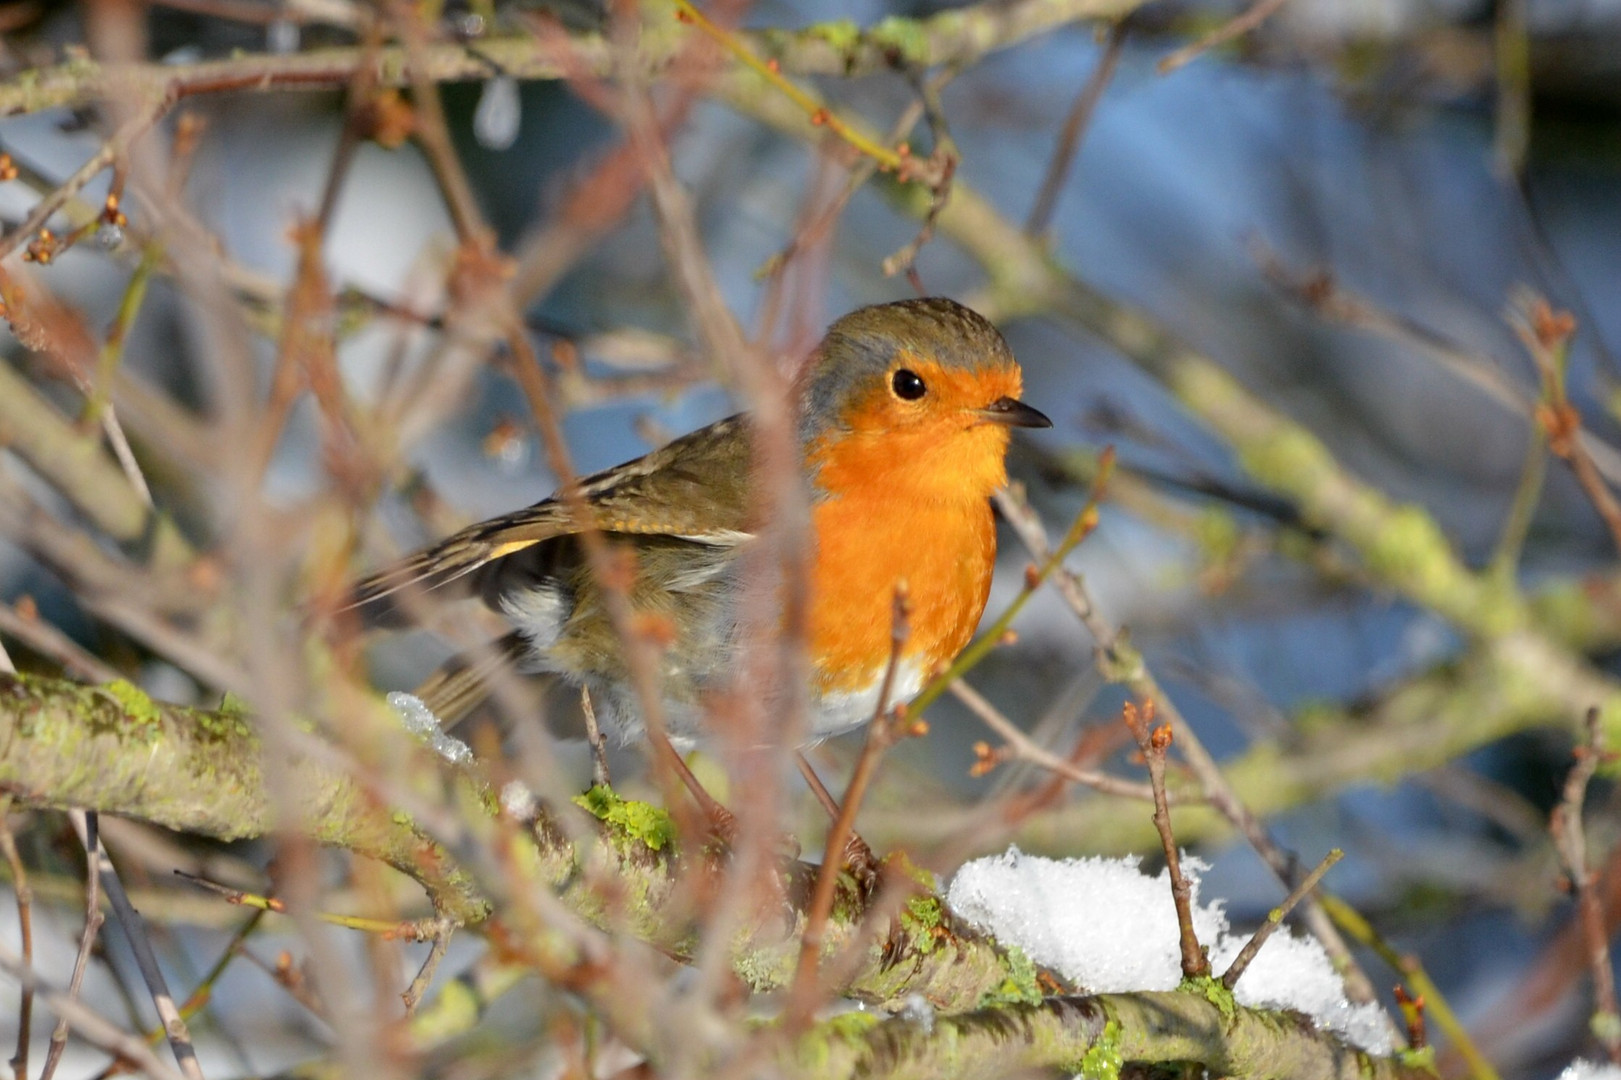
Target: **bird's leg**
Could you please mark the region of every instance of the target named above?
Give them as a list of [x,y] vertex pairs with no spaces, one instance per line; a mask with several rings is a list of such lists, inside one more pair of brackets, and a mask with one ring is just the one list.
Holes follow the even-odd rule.
[[698,804],[702,812],[708,819],[712,830],[720,840],[729,847],[737,836],[738,828],[736,817],[707,792],[666,735],[649,730],[648,734],[655,753],[664,755],[669,765]]
[[[870,847],[853,829],[843,849],[842,858],[856,880],[864,897],[870,897],[879,882],[879,861]],[[829,815],[830,820],[836,821],[840,811],[839,805],[823,783],[804,754],[796,751],[795,756],[796,764],[814,795]]]
[[611,781],[603,736],[600,730],[588,688],[581,686],[581,703],[587,738],[591,750],[592,762],[592,786],[611,787]]

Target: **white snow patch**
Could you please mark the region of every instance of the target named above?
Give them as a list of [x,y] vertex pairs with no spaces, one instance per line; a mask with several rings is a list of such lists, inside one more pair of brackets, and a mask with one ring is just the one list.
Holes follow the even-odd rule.
[[1610,1063],[1592,1062],[1577,1058],[1559,1074],[1558,1080],[1621,1080],[1621,1067]]
[[[1060,860],[1025,855],[1015,847],[1002,855],[975,860],[960,868],[946,896],[952,910],[1007,945],[1017,945],[1036,963],[1047,966],[1094,993],[1174,989],[1181,980],[1179,934],[1167,870],[1152,878],[1139,870],[1139,859],[1094,857]],[[1265,944],[1238,983],[1234,996],[1245,1006],[1295,1009],[1310,1015],[1319,1025],[1374,1053],[1387,1055],[1392,1049],[1389,1020],[1378,1004],[1352,1005],[1344,998],[1342,984],[1320,944],[1281,928]],[[1249,938],[1232,932],[1220,902],[1199,904],[1199,875],[1207,865],[1186,857],[1181,865],[1193,891],[1193,925],[1201,944],[1208,948],[1214,972],[1224,971]]]

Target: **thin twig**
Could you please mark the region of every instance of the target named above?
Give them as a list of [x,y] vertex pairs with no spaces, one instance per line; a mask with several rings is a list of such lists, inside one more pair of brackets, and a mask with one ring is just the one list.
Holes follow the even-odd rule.
[[1160,61],[1157,67],[1160,74],[1167,74],[1190,62],[1203,53],[1253,30],[1283,6],[1286,0],[1258,0],[1248,10],[1194,42],[1174,52]]
[[798,963],[790,992],[787,1010],[791,1027],[809,1020],[818,995],[821,949],[845,847],[853,833],[855,818],[882,756],[910,724],[906,715],[917,715],[898,707],[891,711],[890,703],[901,654],[909,634],[909,599],[903,585],[896,590],[892,607],[890,654],[882,679],[876,707],[862,750],[835,819],[826,836],[823,857],[801,939]]
[[1594,985],[1594,1012],[1590,1025],[1613,1063],[1621,1064],[1621,1013],[1618,1008],[1603,905],[1595,885],[1595,876],[1588,868],[1582,809],[1588,785],[1606,755],[1599,708],[1593,706],[1584,717],[1585,741],[1575,749],[1575,762],[1567,776],[1560,801],[1551,814],[1550,831],[1576,900],[1588,946],[1587,952]]
[[413,1014],[431,984],[439,965],[446,953],[456,925],[451,919],[439,919],[439,931],[432,937],[429,953],[417,974],[402,995],[407,1017]]
[[1198,940],[1192,921],[1192,890],[1180,867],[1180,855],[1171,826],[1165,788],[1167,753],[1172,741],[1172,728],[1168,725],[1153,726],[1154,702],[1148,699],[1140,709],[1129,701],[1123,708],[1122,717],[1135,738],[1147,764],[1155,805],[1153,820],[1160,837],[1169,875],[1178,924],[1182,974],[1187,979],[1208,977],[1210,972],[1208,956]]
[[[907,244],[881,261],[882,272],[887,276],[906,274],[921,296],[925,291],[916,270],[916,261],[923,247],[933,238],[939,217],[949,203],[953,180],[962,155],[951,135],[940,94],[945,84],[957,75],[955,69],[949,69],[932,78],[916,80],[916,87],[931,133],[933,145],[929,158],[930,202],[917,233]],[[908,144],[900,143],[902,150],[908,149]]]
[[[1151,786],[1133,782],[1098,770],[1085,769],[1039,745],[964,680],[959,679],[950,686],[950,692],[956,697],[989,727],[1004,739],[1013,756],[1079,784],[1106,794],[1148,801],[1155,797]],[[1177,804],[1189,800],[1176,798]]]
[[[213,990],[233,959],[242,954],[246,941],[257,929],[268,912],[263,909],[255,909],[237,930],[219,956],[180,1007],[181,1016],[189,1018],[202,1010],[212,1000]],[[163,1037],[161,1028],[148,1034],[149,1041],[155,1042]]]
[[[51,988],[40,980],[19,958],[0,946],[0,966],[16,978],[22,986],[33,989],[39,998],[59,1016],[61,1024],[72,1028],[87,1041],[108,1053],[129,1062],[156,1080],[182,1080],[181,1074],[163,1063],[140,1037],[120,1029],[78,1001],[72,992],[64,993]],[[47,1059],[47,1072],[42,1073],[42,1080],[49,1080],[55,1062]]]
[[90,857],[125,937],[132,949],[139,969],[163,1025],[172,1050],[183,1074],[190,1080],[204,1080],[188,1028],[168,988],[141,917],[130,902],[112,863],[100,841],[95,812],[70,811],[70,818],[83,846]]
[[1515,584],[1519,562],[1546,479],[1549,449],[1546,430],[1534,423],[1528,432],[1526,452],[1520,475],[1493,554],[1487,565],[1488,570],[1509,588]]
[[815,96],[785,77],[776,61],[761,60],[737,34],[715,24],[687,0],[675,0],[679,18],[697,27],[768,83],[775,87],[807,115],[814,126],[824,127],[860,153],[877,161],[881,170],[894,172],[900,180],[913,180],[933,186],[942,180],[937,166],[927,160],[921,161],[877,143],[821,104]]
[[[320,911],[314,917],[327,924],[366,933],[384,936],[395,940],[426,941],[435,938],[440,920],[436,918],[412,920],[384,919]],[[288,902],[276,897],[247,891],[219,883],[185,870],[174,869],[174,875],[190,884],[215,894],[230,904],[268,913],[290,914]]]
[[[1435,330],[1409,318],[1390,313],[1364,297],[1344,288],[1326,271],[1299,272],[1286,265],[1276,253],[1261,242],[1251,242],[1251,253],[1265,278],[1323,318],[1380,336],[1401,346],[1427,355],[1452,375],[1475,388],[1507,410],[1535,424],[1537,403],[1505,375],[1502,363],[1465,348]],[[1602,475],[1612,483],[1621,483],[1621,450],[1584,427],[1576,436]]]
[[1527,292],[1516,296],[1511,302],[1508,320],[1530,355],[1541,379],[1543,391],[1535,416],[1547,439],[1550,451],[1570,464],[1579,483],[1610,532],[1614,545],[1621,551],[1621,502],[1609,488],[1579,436],[1582,428],[1581,416],[1567,396],[1566,381],[1569,345],[1576,328],[1574,318],[1566,311],[1555,310],[1544,298]]
[[[18,851],[14,834],[8,820],[10,801],[8,797],[0,803],[0,850],[11,870],[13,887],[17,906],[22,966],[29,971],[33,971],[32,892],[27,873]],[[21,992],[17,1020],[18,1025],[16,1050],[10,1061],[16,1080],[27,1080],[34,997],[33,986],[24,985]]]
[[1496,84],[1493,148],[1496,168],[1500,175],[1512,183],[1519,181],[1523,175],[1530,137],[1532,109],[1531,35],[1529,27],[1529,0],[1504,0],[1496,6],[1496,20],[1493,32]]
[[1298,903],[1314,889],[1329,869],[1343,858],[1344,851],[1337,848],[1331,850],[1317,866],[1293,889],[1279,907],[1274,908],[1234,959],[1220,980],[1225,989],[1232,990],[1260,949]]
[[[75,1002],[80,991],[89,959],[104,919],[101,909],[98,860],[94,851],[86,850],[87,863],[84,889],[85,897],[85,920],[67,991],[67,999]],[[70,1025],[68,1017],[61,1009],[56,1009],[59,1019],[52,1034],[39,1080],[52,1080],[65,1049]]]
[[816,800],[828,815],[830,823],[837,821],[840,813],[839,803],[827,788],[803,752],[797,750],[794,755],[797,768]]
[[1117,68],[1127,35],[1127,23],[1122,21],[1111,27],[1107,42],[1096,67],[1078,92],[1064,121],[1040,188],[1024,225],[1024,233],[1037,237],[1047,229],[1061,190],[1071,171],[1081,139],[1102,96]]
[[1466,1062],[1474,1080],[1500,1080],[1499,1074],[1476,1044],[1468,1029],[1451,1009],[1443,993],[1416,956],[1404,953],[1388,942],[1359,911],[1332,893],[1321,891],[1316,898],[1337,926],[1357,942],[1375,951],[1394,971],[1398,972],[1419,998],[1425,1000],[1427,1012],[1446,1034],[1454,1049]]
[[0,259],[10,254],[28,238],[35,235],[61,207],[107,167],[115,164],[127,153],[131,143],[146,133],[174,103],[168,96],[160,94],[137,109],[127,122],[71,175],[37,203],[17,228],[0,237]]
[[[1126,639],[1098,611],[1081,579],[1061,567],[1055,571],[1055,587],[1098,643],[1100,668],[1106,677],[1123,683],[1141,700],[1156,702],[1157,711],[1173,726],[1183,758],[1213,806],[1239,830],[1285,886],[1292,889],[1296,883],[1297,859],[1278,845],[1237,794],[1213,758],[1138,653],[1131,649]],[[1353,1002],[1366,1003],[1378,1000],[1372,984],[1315,897],[1306,900],[1306,920],[1313,935],[1321,942],[1344,979],[1347,995]],[[1051,550],[1044,527],[1019,490],[1009,489],[997,495],[997,504],[1034,558],[1041,559]]]
[[581,686],[581,708],[592,759],[592,781],[594,786],[611,787],[611,779],[604,738],[600,729],[588,687]]

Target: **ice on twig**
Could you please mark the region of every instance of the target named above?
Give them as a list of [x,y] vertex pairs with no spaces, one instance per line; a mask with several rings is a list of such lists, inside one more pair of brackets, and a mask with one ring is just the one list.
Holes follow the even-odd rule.
[[502,811],[509,816],[519,821],[532,822],[538,818],[540,813],[539,799],[531,789],[521,781],[513,780],[508,782],[501,788],[499,798]]
[[392,692],[386,695],[387,702],[399,715],[407,731],[425,741],[434,751],[447,761],[456,765],[465,765],[472,760],[472,751],[466,743],[445,734],[439,719],[419,697],[402,692]]

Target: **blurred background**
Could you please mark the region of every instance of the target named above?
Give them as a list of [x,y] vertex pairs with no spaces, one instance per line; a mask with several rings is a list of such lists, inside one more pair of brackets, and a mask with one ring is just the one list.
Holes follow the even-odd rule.
[[[1617,543],[1569,465],[1554,457],[1534,493],[1524,481],[1544,442],[1531,414],[1544,382],[1513,321],[1533,293],[1574,317],[1566,386],[1603,467],[1621,436],[1621,4],[1611,0],[1286,0],[1255,29],[1167,72],[1160,63],[1243,8],[1161,0],[1106,26],[1085,18],[942,70],[805,77],[834,107],[884,133],[930,88],[939,112],[907,129],[920,155],[949,133],[959,184],[1105,302],[1133,311],[1231,373],[1260,401],[1315,433],[1351,477],[1432,517],[1465,565],[1481,571],[1497,557],[1522,594],[1584,628],[1562,638],[1598,672],[1614,672]],[[748,334],[787,364],[844,310],[925,291],[979,303],[1000,321],[1026,372],[1026,399],[1054,418],[1053,430],[1021,435],[1010,466],[1055,538],[1083,503],[1097,450],[1116,447],[1122,486],[1071,563],[1219,759],[1244,762],[1248,795],[1268,790],[1260,747],[1275,748],[1281,774],[1380,723],[1378,709],[1407,687],[1467,670],[1475,631],[1420,601],[1254,475],[1229,440],[1183,406],[1145,358],[1082,326],[1049,298],[1024,295],[946,227],[918,250],[914,282],[883,265],[919,233],[882,178],[855,190],[822,241],[804,244],[779,282],[772,263],[847,186],[849,157],[699,94],[669,138],[721,296]],[[1503,1076],[1551,1077],[1575,1054],[1594,1056],[1588,971],[1546,825],[1571,762],[1578,717],[1556,708],[1459,735],[1439,706],[1427,752],[1339,761],[1316,781],[1259,799],[1277,838],[1310,865],[1335,845],[1349,853],[1329,881],[1399,949],[1419,957]],[[443,306],[456,226],[420,145],[347,139],[342,80],[333,89],[198,93],[141,139],[159,163],[190,154],[183,197],[232,269],[235,295],[277,297],[300,273],[295,224],[320,208],[336,154],[351,153],[320,244],[343,392],[362,403],[388,396],[401,368],[440,347],[430,313]],[[647,198],[638,197],[546,272],[524,308],[531,338],[560,389],[563,433],[579,470],[604,468],[739,407],[713,375]],[[580,85],[516,78],[495,73],[444,86],[445,120],[477,203],[507,253],[523,253],[566,221],[625,134]],[[404,467],[376,486],[375,537],[357,565],[547,495],[555,484],[521,388],[504,364],[483,363],[399,450]],[[1109,767],[1136,777],[1114,729],[1124,690],[1098,675],[1094,641],[1059,597],[1044,591],[971,681],[1003,711],[1065,753],[1085,732]],[[949,697],[931,710],[932,732],[892,756],[860,822],[873,844],[962,857],[1004,847],[1006,833],[963,851],[951,831],[1013,768],[970,775],[982,724]],[[137,36],[108,45],[178,69],[234,56],[351,46],[360,32],[305,5],[179,0],[124,12]],[[45,622],[158,697],[190,704],[219,700],[211,675],[99,616],[11,523],[0,541],[0,600]],[[217,336],[170,273],[155,273],[121,347],[126,376],[190,415],[209,416]],[[0,121],[0,145],[22,172],[0,189],[7,231],[104,144],[109,109],[47,108]],[[266,1071],[311,1053],[320,1029],[245,965],[211,1020],[244,1069]],[[1008,830],[1025,849],[1061,856],[1155,851],[1143,808],[1078,791]],[[142,258],[131,237],[92,237],[28,270],[101,341]],[[175,463],[158,411],[118,401],[157,501],[203,551],[232,525],[219,491]],[[314,395],[295,399],[262,475],[266,505],[290,513],[333,484],[335,452]],[[24,0],[3,5],[5,78],[12,84],[84,47],[89,7]],[[1261,920],[1283,893],[1248,847],[1208,822],[1183,837],[1213,864],[1203,885],[1240,925]],[[862,27],[944,11],[928,5],[759,3],[733,15],[745,28]],[[588,34],[603,18],[586,4],[536,10],[449,9],[433,24],[452,32],[520,33],[542,20]],[[377,645],[368,660],[379,685],[408,689],[448,652],[439,638],[420,632]],[[26,341],[4,338],[5,360],[72,417],[85,394]],[[1617,883],[1615,794],[1601,778],[1589,798],[1589,861]],[[26,461],[7,453],[0,425],[0,468],[38,504],[79,520]],[[272,329],[248,338],[242,362],[268,396],[282,338]],[[990,618],[1017,594],[1027,554],[1007,531]],[[40,916],[64,966],[79,933],[70,899]],[[221,931],[179,929],[173,953],[201,966]],[[19,667],[57,671],[60,659],[0,629]],[[91,988],[112,1001],[129,965],[109,948]],[[45,829],[24,854],[69,875],[72,863]],[[830,775],[844,776],[860,738],[818,748]],[[1522,539],[1505,540],[1518,490],[1534,496]],[[1096,98],[1064,154],[1062,134],[1081,97]],[[115,177],[104,171],[79,196],[98,208]],[[182,841],[130,829],[131,852]],[[1380,988],[1398,977],[1362,951]],[[805,809],[806,848],[822,825]],[[1613,927],[1621,893],[1605,892]]]

